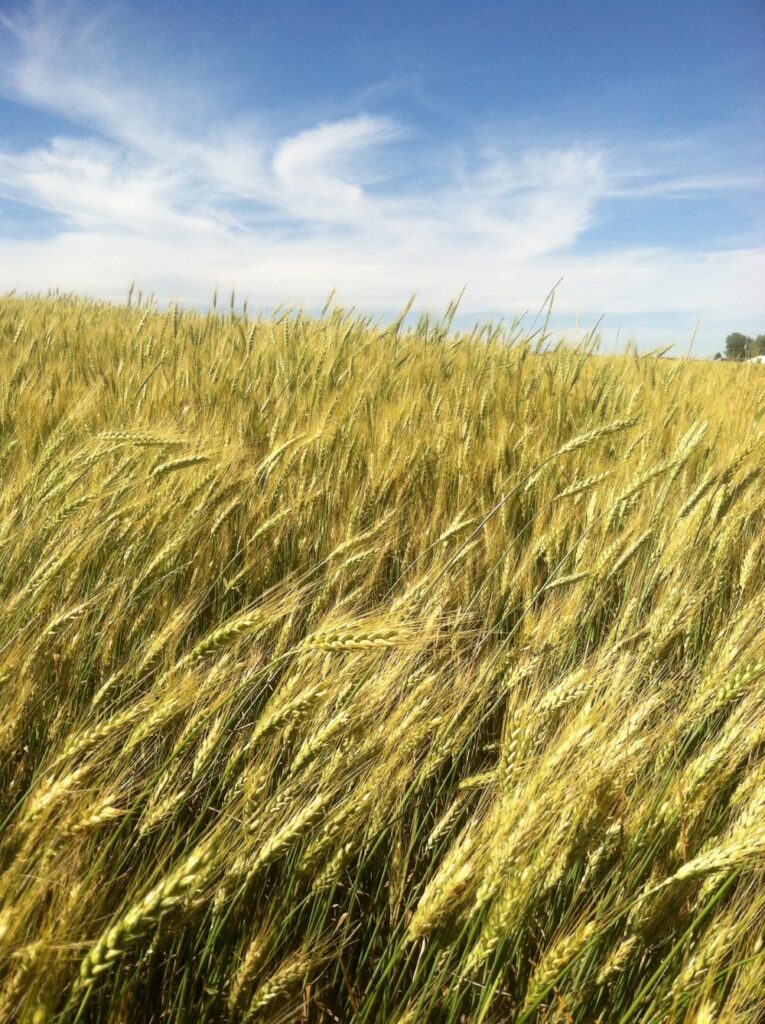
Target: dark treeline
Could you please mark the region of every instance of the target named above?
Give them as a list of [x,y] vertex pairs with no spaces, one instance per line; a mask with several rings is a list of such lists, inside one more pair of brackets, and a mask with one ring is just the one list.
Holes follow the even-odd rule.
[[741,360],[760,355],[765,355],[765,334],[761,334],[753,338],[737,331],[728,335],[725,342],[725,358],[732,360]]

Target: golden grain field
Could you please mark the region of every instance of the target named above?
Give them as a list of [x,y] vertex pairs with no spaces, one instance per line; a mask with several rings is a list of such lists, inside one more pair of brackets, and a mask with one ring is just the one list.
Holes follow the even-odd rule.
[[306,1024],[754,1022],[765,1018],[765,378],[764,368],[649,356],[596,357],[589,342],[549,349],[520,325],[457,334],[446,321],[383,326],[334,308],[318,318],[118,307],[66,297],[24,299],[0,298],[0,1022],[12,1024],[189,1024],[256,1021]]

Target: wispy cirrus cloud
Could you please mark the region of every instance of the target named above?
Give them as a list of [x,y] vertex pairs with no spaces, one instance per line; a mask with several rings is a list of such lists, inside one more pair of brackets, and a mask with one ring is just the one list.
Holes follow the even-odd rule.
[[689,171],[688,161],[668,167],[635,168],[601,142],[577,142],[517,152],[496,142],[470,148],[471,138],[449,158],[437,153],[437,184],[400,186],[400,170],[417,144],[416,133],[405,118],[367,113],[312,124],[282,136],[253,114],[233,118],[217,114],[214,95],[182,81],[129,80],[121,73],[114,18],[84,19],[76,6],[49,8],[38,2],[31,10],[2,20],[4,64],[0,89],[20,107],[51,111],[62,119],[60,131],[44,143],[13,148],[0,143],[0,198],[49,215],[49,229],[26,238],[4,226],[0,199],[0,289],[42,290],[57,287],[118,298],[133,279],[162,298],[202,304],[216,285],[233,286],[264,306],[285,300],[316,307],[334,286],[342,299],[376,311],[393,311],[416,289],[422,305],[441,307],[467,283],[466,304],[470,309],[512,312],[538,303],[561,275],[558,312],[584,309],[620,316],[669,310],[718,321],[725,316],[753,317],[764,312],[757,283],[765,276],[765,246],[688,251],[624,246],[603,254],[579,249],[605,201],[761,188],[759,175],[718,169]]
[[634,198],[649,197],[692,197],[702,194],[725,193],[765,189],[765,174],[741,174],[729,173],[671,176],[662,173],[654,174],[643,172],[625,176],[624,180],[615,186],[608,194],[612,197]]

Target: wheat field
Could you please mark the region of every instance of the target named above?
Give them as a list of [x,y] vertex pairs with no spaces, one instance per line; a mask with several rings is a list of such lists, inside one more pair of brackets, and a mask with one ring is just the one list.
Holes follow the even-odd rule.
[[64,296],[22,299],[0,298],[0,700],[0,1021],[27,1024],[291,1021],[306,1024],[752,1022],[765,1018],[765,380],[761,367],[594,353],[592,338],[551,347],[542,330],[490,324],[459,335],[446,319],[384,325],[338,308],[253,319],[234,308],[203,314],[139,302],[120,307]]

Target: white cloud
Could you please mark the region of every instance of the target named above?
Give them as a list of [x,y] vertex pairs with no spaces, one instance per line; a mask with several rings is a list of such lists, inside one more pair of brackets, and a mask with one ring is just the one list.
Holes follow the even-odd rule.
[[609,191],[609,196],[627,198],[692,196],[701,193],[727,193],[743,191],[759,190],[765,188],[765,175],[724,173],[668,177],[660,175],[653,176],[645,173],[634,176],[637,180],[633,183],[626,181]]
[[84,23],[75,37],[39,3],[30,18],[6,24],[18,51],[6,60],[2,87],[20,103],[58,113],[73,123],[72,133],[18,152],[0,146],[0,196],[55,214],[59,225],[49,237],[22,238],[0,231],[0,290],[38,291],[56,287],[112,298],[123,297],[130,280],[164,299],[204,304],[215,287],[234,287],[257,305],[272,306],[284,300],[316,308],[336,286],[339,300],[375,311],[395,311],[415,289],[420,305],[440,309],[467,284],[463,309],[513,312],[538,306],[555,280],[565,278],[556,295],[559,313],[584,309],[624,319],[656,311],[673,311],[716,323],[764,314],[760,283],[765,277],[765,247],[702,253],[655,248],[583,255],[576,247],[584,232],[596,222],[599,203],[614,196],[673,195],[757,185],[756,176],[626,167],[619,171],[611,154],[601,145],[543,148],[510,156],[502,147],[471,154],[469,162],[440,168],[441,185],[426,192],[394,187],[412,132],[393,119],[364,115],[319,124],[280,139],[263,130],[256,119],[227,124],[213,117],[189,119],[183,83],[169,90],[122,82],[100,22]]
[[19,155],[0,154],[0,186],[7,196],[63,216],[73,226],[89,229],[104,225],[136,231],[149,230],[172,223],[174,219],[164,200],[173,183],[156,170],[132,167],[111,148],[96,142],[55,138],[47,148],[34,149]]
[[356,118],[320,125],[279,142],[273,158],[273,169],[282,203],[292,215],[338,223],[357,223],[372,214],[360,183],[349,180],[343,171],[350,171],[349,163],[353,156],[366,153],[371,147],[395,137],[398,133],[393,123],[362,115]]

